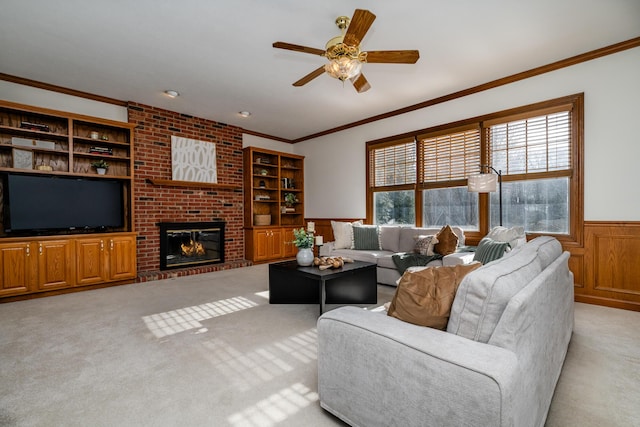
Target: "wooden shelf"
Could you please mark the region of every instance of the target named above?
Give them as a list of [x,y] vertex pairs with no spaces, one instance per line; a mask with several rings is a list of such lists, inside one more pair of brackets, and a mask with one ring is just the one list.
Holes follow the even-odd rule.
[[219,189],[227,189],[231,190],[242,189],[242,186],[227,184],[208,183],[187,181],[170,180],[158,179],[146,179],[146,182],[154,185],[163,186],[183,187],[187,187],[194,188],[194,187]]

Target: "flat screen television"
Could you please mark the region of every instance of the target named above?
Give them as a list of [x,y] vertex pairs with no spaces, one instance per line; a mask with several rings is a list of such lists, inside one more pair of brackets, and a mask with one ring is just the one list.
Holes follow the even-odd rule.
[[34,233],[59,230],[104,231],[124,226],[123,186],[120,181],[105,179],[87,179],[74,177],[52,176],[38,176],[8,173],[3,175],[4,229],[7,234]]

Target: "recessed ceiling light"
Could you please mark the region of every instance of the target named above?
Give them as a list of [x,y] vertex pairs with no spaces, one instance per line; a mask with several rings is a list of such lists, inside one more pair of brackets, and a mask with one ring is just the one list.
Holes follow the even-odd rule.
[[241,111],[238,113],[241,117],[245,118],[249,118],[247,117],[251,116],[251,113],[247,111]]
[[175,98],[179,96],[179,93],[177,91],[173,90],[165,90],[164,93],[168,96],[172,98]]

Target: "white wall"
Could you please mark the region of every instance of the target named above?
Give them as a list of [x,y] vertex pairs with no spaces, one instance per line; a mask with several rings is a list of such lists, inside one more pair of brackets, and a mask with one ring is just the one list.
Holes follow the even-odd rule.
[[366,161],[366,141],[373,140],[550,99],[585,92],[584,156],[585,160],[585,220],[640,221],[640,198],[636,187],[640,181],[640,133],[637,129],[637,123],[640,119],[640,47],[601,58],[434,106],[303,142],[294,145],[294,152],[305,156],[305,216],[315,218],[330,217],[358,218],[366,215],[365,195],[366,191],[365,165]]
[[124,122],[128,122],[128,117],[127,108],[125,107],[60,93],[6,81],[0,80],[0,99],[13,102],[68,112]]
[[294,144],[286,143],[265,138],[264,138],[249,134],[243,134],[243,148],[250,146],[289,153],[294,153]]

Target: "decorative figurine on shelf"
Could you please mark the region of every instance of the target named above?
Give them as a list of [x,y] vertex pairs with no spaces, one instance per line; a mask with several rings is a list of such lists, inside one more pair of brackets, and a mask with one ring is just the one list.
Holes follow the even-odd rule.
[[109,164],[104,159],[100,159],[95,161],[91,163],[91,166],[94,167],[99,175],[105,175],[108,168],[109,168]]
[[312,231],[307,232],[303,227],[299,229],[294,229],[293,231],[295,240],[293,242],[296,247],[298,247],[298,252],[296,256],[296,260],[300,266],[309,266],[313,264],[314,256],[312,248],[314,244],[314,236]]

